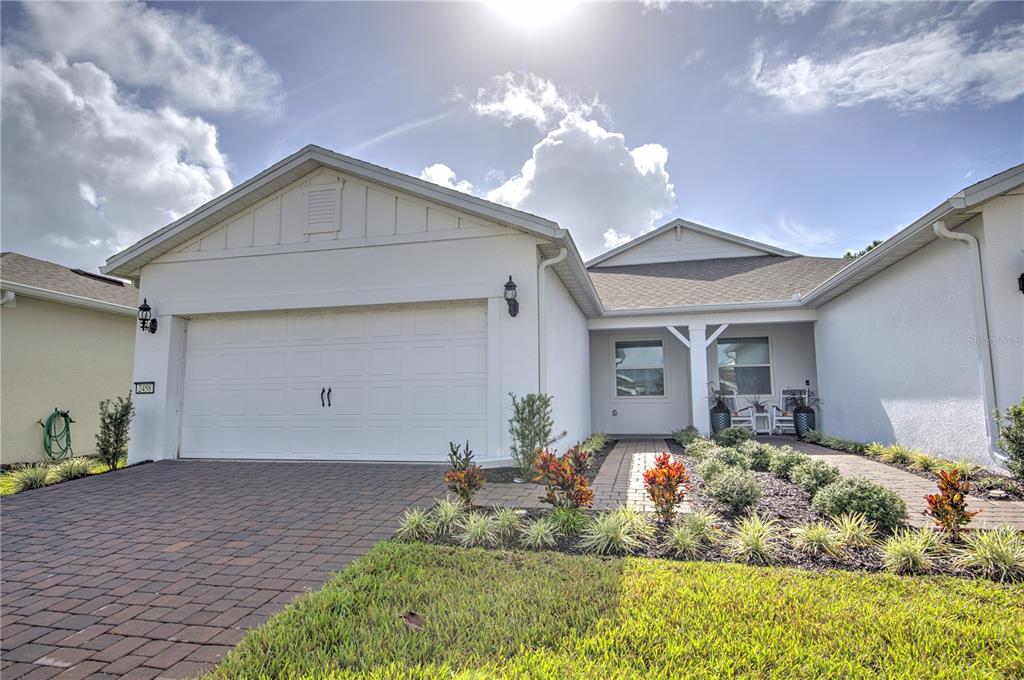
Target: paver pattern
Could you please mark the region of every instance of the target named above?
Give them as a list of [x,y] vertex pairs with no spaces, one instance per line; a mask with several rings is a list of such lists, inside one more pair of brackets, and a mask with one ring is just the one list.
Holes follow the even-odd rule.
[[165,461],[86,478],[8,497],[2,501],[3,541],[0,619],[0,675],[5,680],[20,678],[185,678],[205,672],[242,639],[247,629],[261,623],[303,591],[319,588],[330,575],[392,533],[405,507],[425,503],[443,493],[442,468],[434,466],[325,463],[203,462]]

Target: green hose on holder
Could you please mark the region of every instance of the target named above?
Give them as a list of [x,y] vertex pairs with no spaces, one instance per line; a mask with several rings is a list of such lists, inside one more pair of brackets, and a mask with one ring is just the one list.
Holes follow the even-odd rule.
[[73,422],[68,411],[61,411],[55,408],[53,413],[49,415],[45,422],[39,421],[44,430],[43,437],[43,445],[44,451],[50,460],[61,460],[73,454],[71,440],[70,426]]

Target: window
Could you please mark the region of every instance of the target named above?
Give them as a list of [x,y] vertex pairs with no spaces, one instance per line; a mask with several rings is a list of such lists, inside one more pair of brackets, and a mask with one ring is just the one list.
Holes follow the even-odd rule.
[[663,349],[661,340],[642,340],[638,341],[615,341],[615,373],[617,397],[660,397],[665,395]]
[[723,393],[750,396],[772,394],[772,387],[769,340],[766,336],[752,338],[737,338],[719,339],[717,343],[718,371],[719,386]]

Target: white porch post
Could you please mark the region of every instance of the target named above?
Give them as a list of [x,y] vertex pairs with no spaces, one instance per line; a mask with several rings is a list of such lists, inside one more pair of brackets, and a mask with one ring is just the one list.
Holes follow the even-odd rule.
[[706,434],[710,432],[710,424],[709,407],[707,403],[707,385],[708,381],[707,364],[707,329],[706,325],[689,325],[690,353],[690,375],[692,423],[700,432]]

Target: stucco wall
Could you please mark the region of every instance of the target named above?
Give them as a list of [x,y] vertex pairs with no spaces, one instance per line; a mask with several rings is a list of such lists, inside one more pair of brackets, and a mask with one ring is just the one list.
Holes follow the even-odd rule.
[[591,432],[590,385],[590,336],[585,315],[581,311],[557,275],[549,269],[543,274],[547,277],[545,314],[547,393],[553,396],[553,415],[557,432],[568,431],[567,437],[559,443],[559,449],[585,439]]
[[0,308],[0,345],[2,349],[0,412],[0,461],[4,464],[43,459],[42,430],[37,421],[46,418],[55,407],[70,411],[72,418],[72,443],[75,454],[89,454],[95,452],[95,438],[98,428],[98,404],[103,399],[128,394],[131,386],[135,318],[30,298],[18,294],[15,307]]
[[[735,324],[730,326],[719,336],[720,340],[742,337],[768,337],[772,380],[772,393],[755,396],[767,397],[767,401],[778,403],[782,389],[801,389],[805,387],[805,381],[810,380],[812,390],[818,392],[816,375],[814,333],[812,323],[780,323],[778,324]],[[718,383],[717,358],[717,340],[708,350],[708,374],[710,382]],[[740,409],[747,405],[741,399]]]

